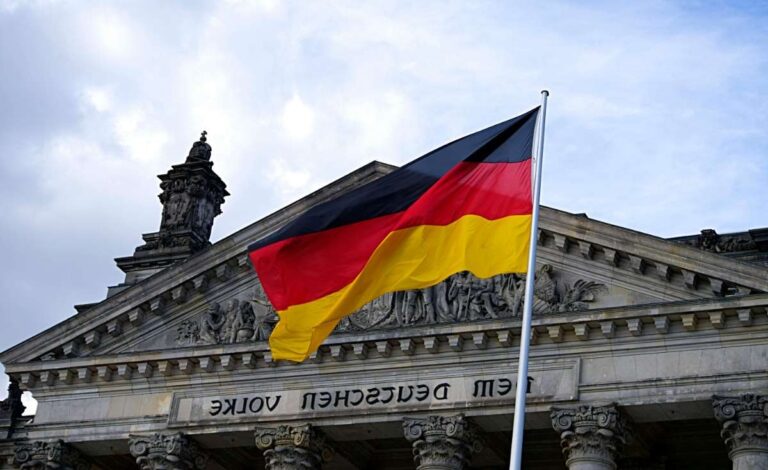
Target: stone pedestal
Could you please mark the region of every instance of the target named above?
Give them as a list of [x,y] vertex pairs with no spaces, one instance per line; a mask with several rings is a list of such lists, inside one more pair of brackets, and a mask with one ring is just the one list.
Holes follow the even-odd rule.
[[616,461],[628,437],[626,420],[614,404],[602,406],[581,406],[570,408],[552,408],[551,415],[553,428],[560,433],[564,456],[569,470],[613,470],[617,468]]
[[142,436],[130,435],[129,448],[131,454],[136,460],[137,464],[141,470],[202,470],[207,467],[208,455],[202,451],[196,443],[181,433],[163,434],[156,433],[150,436]]
[[21,443],[16,446],[14,460],[14,467],[25,470],[46,470],[50,469],[67,470],[89,470],[91,465],[78,451],[61,440],[50,442],[43,442],[39,441],[31,443]]
[[468,468],[472,454],[481,450],[483,445],[479,429],[471,422],[462,415],[445,417],[441,416],[430,416],[426,418],[405,418],[403,424],[405,437],[413,446],[414,460],[418,466],[418,470],[460,470]]
[[333,457],[333,452],[322,432],[308,424],[300,426],[291,426],[283,425],[276,428],[256,428],[255,437],[257,447],[262,450],[266,463],[266,470],[318,470]]
[[722,425],[721,435],[730,451],[729,456],[733,463],[733,470],[768,470],[768,395],[745,394],[738,396],[713,396],[713,405],[715,417]]

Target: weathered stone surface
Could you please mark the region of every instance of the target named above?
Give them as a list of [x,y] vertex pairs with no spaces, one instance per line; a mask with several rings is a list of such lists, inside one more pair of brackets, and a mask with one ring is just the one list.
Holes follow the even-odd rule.
[[750,393],[736,396],[713,396],[713,406],[715,417],[722,425],[721,435],[730,451],[729,455],[733,462],[733,470],[768,470],[768,395],[760,395]]
[[567,408],[553,407],[551,412],[552,426],[560,434],[563,451],[569,470],[614,470],[623,446],[628,438],[627,424],[625,418],[614,404],[600,406],[581,405]]
[[296,426],[281,425],[275,428],[257,428],[255,432],[255,440],[257,447],[263,451],[267,470],[319,470],[323,464],[329,462],[333,455],[333,451],[324,434],[319,430],[308,424],[304,425]]
[[14,465],[18,468],[25,470],[45,470],[49,469],[68,470],[90,470],[91,464],[75,449],[61,440],[57,440],[52,442],[46,442],[38,441],[30,443],[21,443],[16,446],[14,461]]
[[459,414],[454,416],[441,416],[435,415],[424,418],[403,418],[403,427],[405,438],[412,443],[415,462],[418,470],[461,470],[468,467],[473,454],[480,451],[483,446],[483,441],[478,427],[463,415]]
[[141,470],[202,470],[207,467],[208,455],[192,440],[180,433],[174,433],[168,434],[157,433],[147,436],[131,435],[129,443],[129,450]]

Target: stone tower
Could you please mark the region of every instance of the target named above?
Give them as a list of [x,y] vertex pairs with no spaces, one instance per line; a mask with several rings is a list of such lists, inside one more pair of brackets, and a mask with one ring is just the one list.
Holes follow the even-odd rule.
[[126,273],[125,282],[109,288],[108,297],[175,263],[183,260],[209,246],[209,240],[214,219],[221,211],[221,205],[229,194],[226,190],[226,185],[212,169],[211,154],[212,148],[207,142],[206,131],[203,131],[199,140],[194,143],[184,163],[175,165],[165,174],[159,175],[161,192],[159,198],[163,206],[159,231],[142,235],[145,243],[137,248],[132,256],[119,258],[115,260],[119,268]]

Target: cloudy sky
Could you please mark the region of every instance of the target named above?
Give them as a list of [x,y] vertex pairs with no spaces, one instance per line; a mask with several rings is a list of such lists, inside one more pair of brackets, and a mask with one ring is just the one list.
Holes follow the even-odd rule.
[[[526,111],[538,103],[541,88],[551,89],[542,200],[545,204],[660,236],[690,234],[709,227],[724,233],[768,225],[768,38],[768,6],[765,2],[657,1],[620,2],[400,1],[114,1],[0,0],[0,242],[4,249],[0,286],[3,301],[0,351],[74,314],[73,305],[100,300],[122,277],[112,258],[130,255],[143,233],[157,230],[160,218],[157,175],[182,161],[202,129],[208,130],[216,169],[231,193],[213,229],[215,241],[373,159],[400,165],[452,139]],[[0,397],[5,396],[6,378],[2,373]]]

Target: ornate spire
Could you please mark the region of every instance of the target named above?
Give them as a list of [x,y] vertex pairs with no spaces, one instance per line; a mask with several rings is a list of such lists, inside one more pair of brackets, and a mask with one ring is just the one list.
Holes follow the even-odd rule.
[[119,268],[126,273],[125,283],[110,288],[108,296],[113,294],[149,276],[162,269],[186,258],[208,246],[214,219],[221,211],[221,205],[229,194],[226,190],[226,185],[212,169],[211,154],[211,147],[207,142],[207,132],[203,130],[199,140],[194,143],[184,163],[175,165],[165,174],[159,175],[161,192],[158,197],[163,206],[159,231],[143,235],[145,244],[136,248],[133,256],[115,259]]

